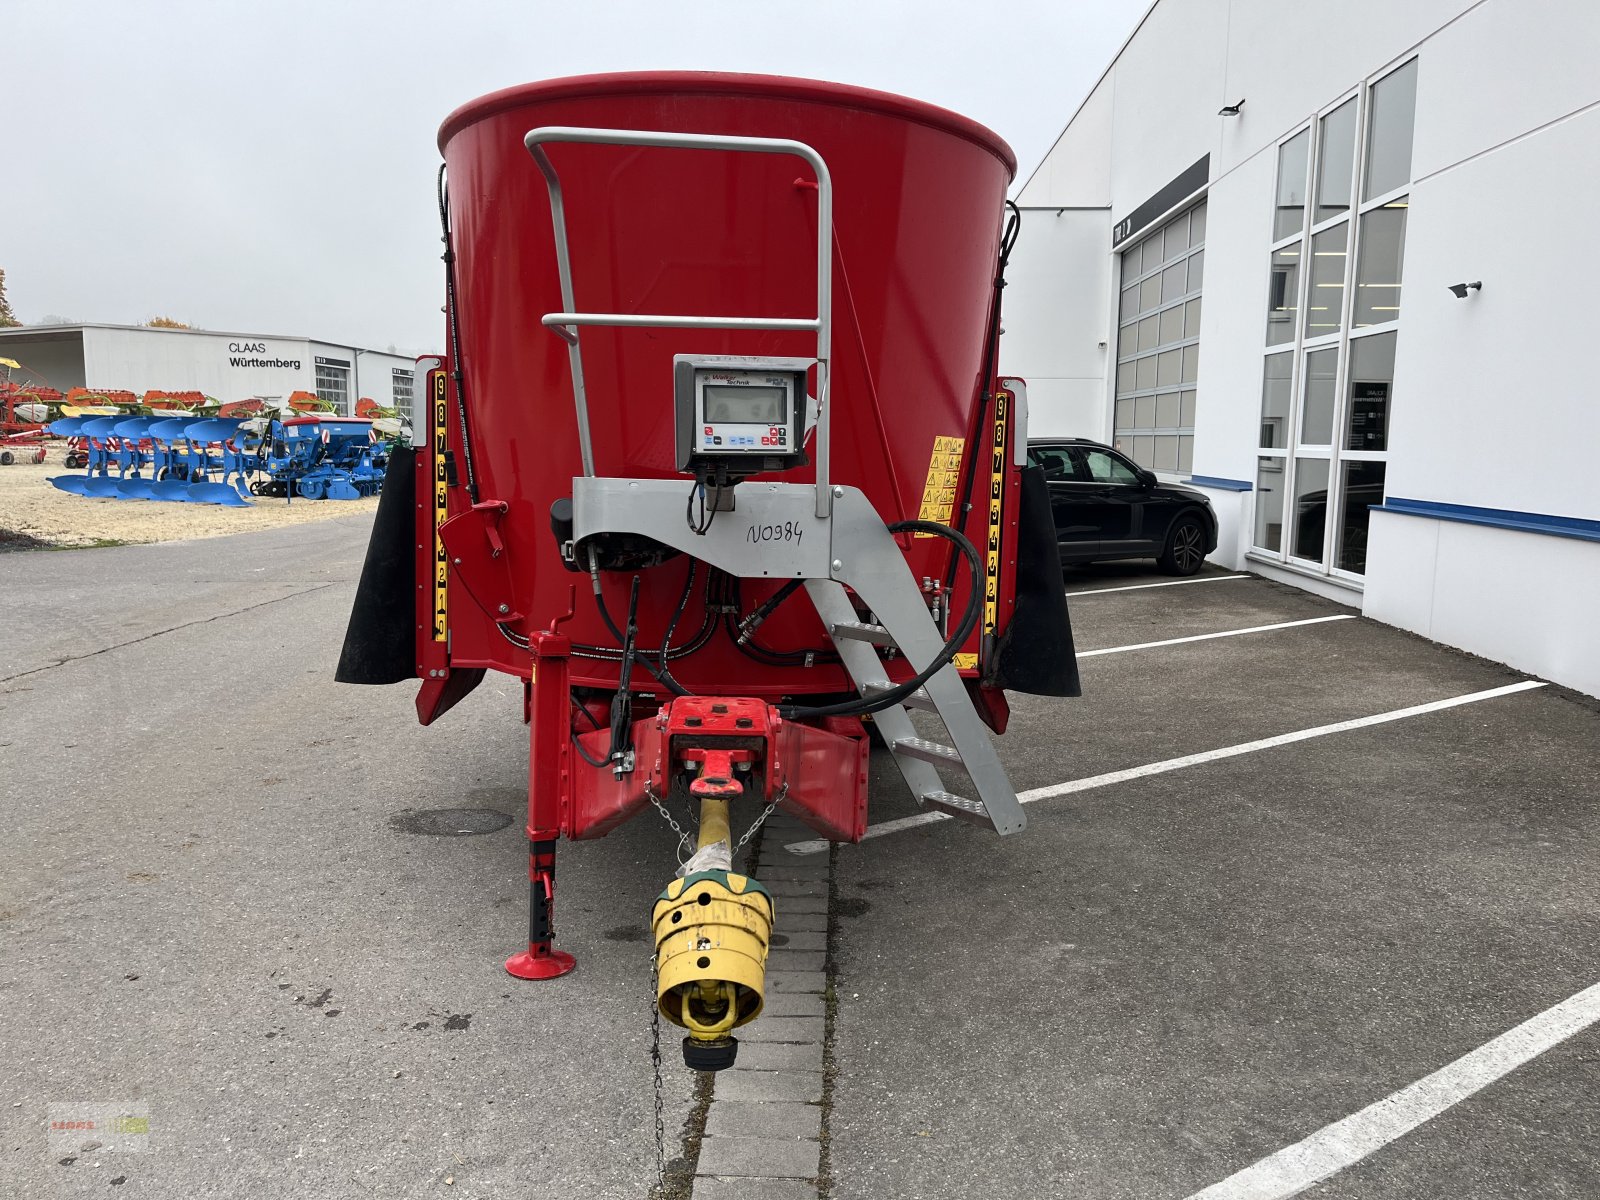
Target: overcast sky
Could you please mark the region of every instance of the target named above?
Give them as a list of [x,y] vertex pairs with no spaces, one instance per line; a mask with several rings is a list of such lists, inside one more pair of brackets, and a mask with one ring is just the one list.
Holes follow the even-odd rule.
[[445,114],[475,96],[519,82],[600,71],[642,69],[747,70],[845,81],[917,97],[969,115],[1010,141],[1026,178],[1148,6],[1148,0],[808,0],[804,3],[718,0],[476,0],[464,3],[175,0],[0,0],[6,103],[0,138],[0,260],[13,310],[27,324],[48,317],[135,324],[161,314],[218,330],[311,336],[410,353],[438,349],[442,284],[433,183],[436,131]]

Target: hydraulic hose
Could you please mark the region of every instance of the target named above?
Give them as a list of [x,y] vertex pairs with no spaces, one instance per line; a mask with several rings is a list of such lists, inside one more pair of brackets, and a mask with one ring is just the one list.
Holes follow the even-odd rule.
[[779,706],[780,715],[789,720],[814,719],[831,716],[856,716],[867,715],[900,704],[951,661],[977,625],[982,610],[983,594],[983,566],[979,554],[969,539],[953,528],[928,520],[907,520],[887,526],[891,533],[922,532],[950,540],[970,566],[971,584],[966,607],[956,629],[927,667],[909,679],[884,691],[869,699],[864,697],[821,706]]

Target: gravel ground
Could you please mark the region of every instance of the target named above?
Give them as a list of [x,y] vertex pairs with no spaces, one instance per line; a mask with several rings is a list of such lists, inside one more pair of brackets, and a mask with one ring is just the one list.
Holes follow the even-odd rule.
[[117,543],[146,543],[214,537],[376,511],[377,497],[348,501],[317,501],[256,498],[248,509],[202,504],[87,498],[60,491],[47,482],[51,476],[71,473],[62,465],[60,448],[52,448],[46,464],[17,464],[0,469],[0,551],[38,548],[39,542],[62,547],[83,547]]

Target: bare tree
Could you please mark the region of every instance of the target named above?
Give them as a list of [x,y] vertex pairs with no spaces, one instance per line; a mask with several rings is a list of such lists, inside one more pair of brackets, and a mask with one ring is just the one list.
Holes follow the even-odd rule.
[[14,327],[21,326],[22,322],[16,318],[11,309],[6,295],[5,284],[5,272],[0,268],[0,327]]

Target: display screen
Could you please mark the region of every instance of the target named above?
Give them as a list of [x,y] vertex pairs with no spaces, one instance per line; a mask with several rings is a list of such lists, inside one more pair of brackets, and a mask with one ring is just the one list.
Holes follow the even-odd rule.
[[703,390],[704,418],[705,423],[739,423],[772,425],[784,423],[786,418],[787,388],[772,386],[706,385]]

